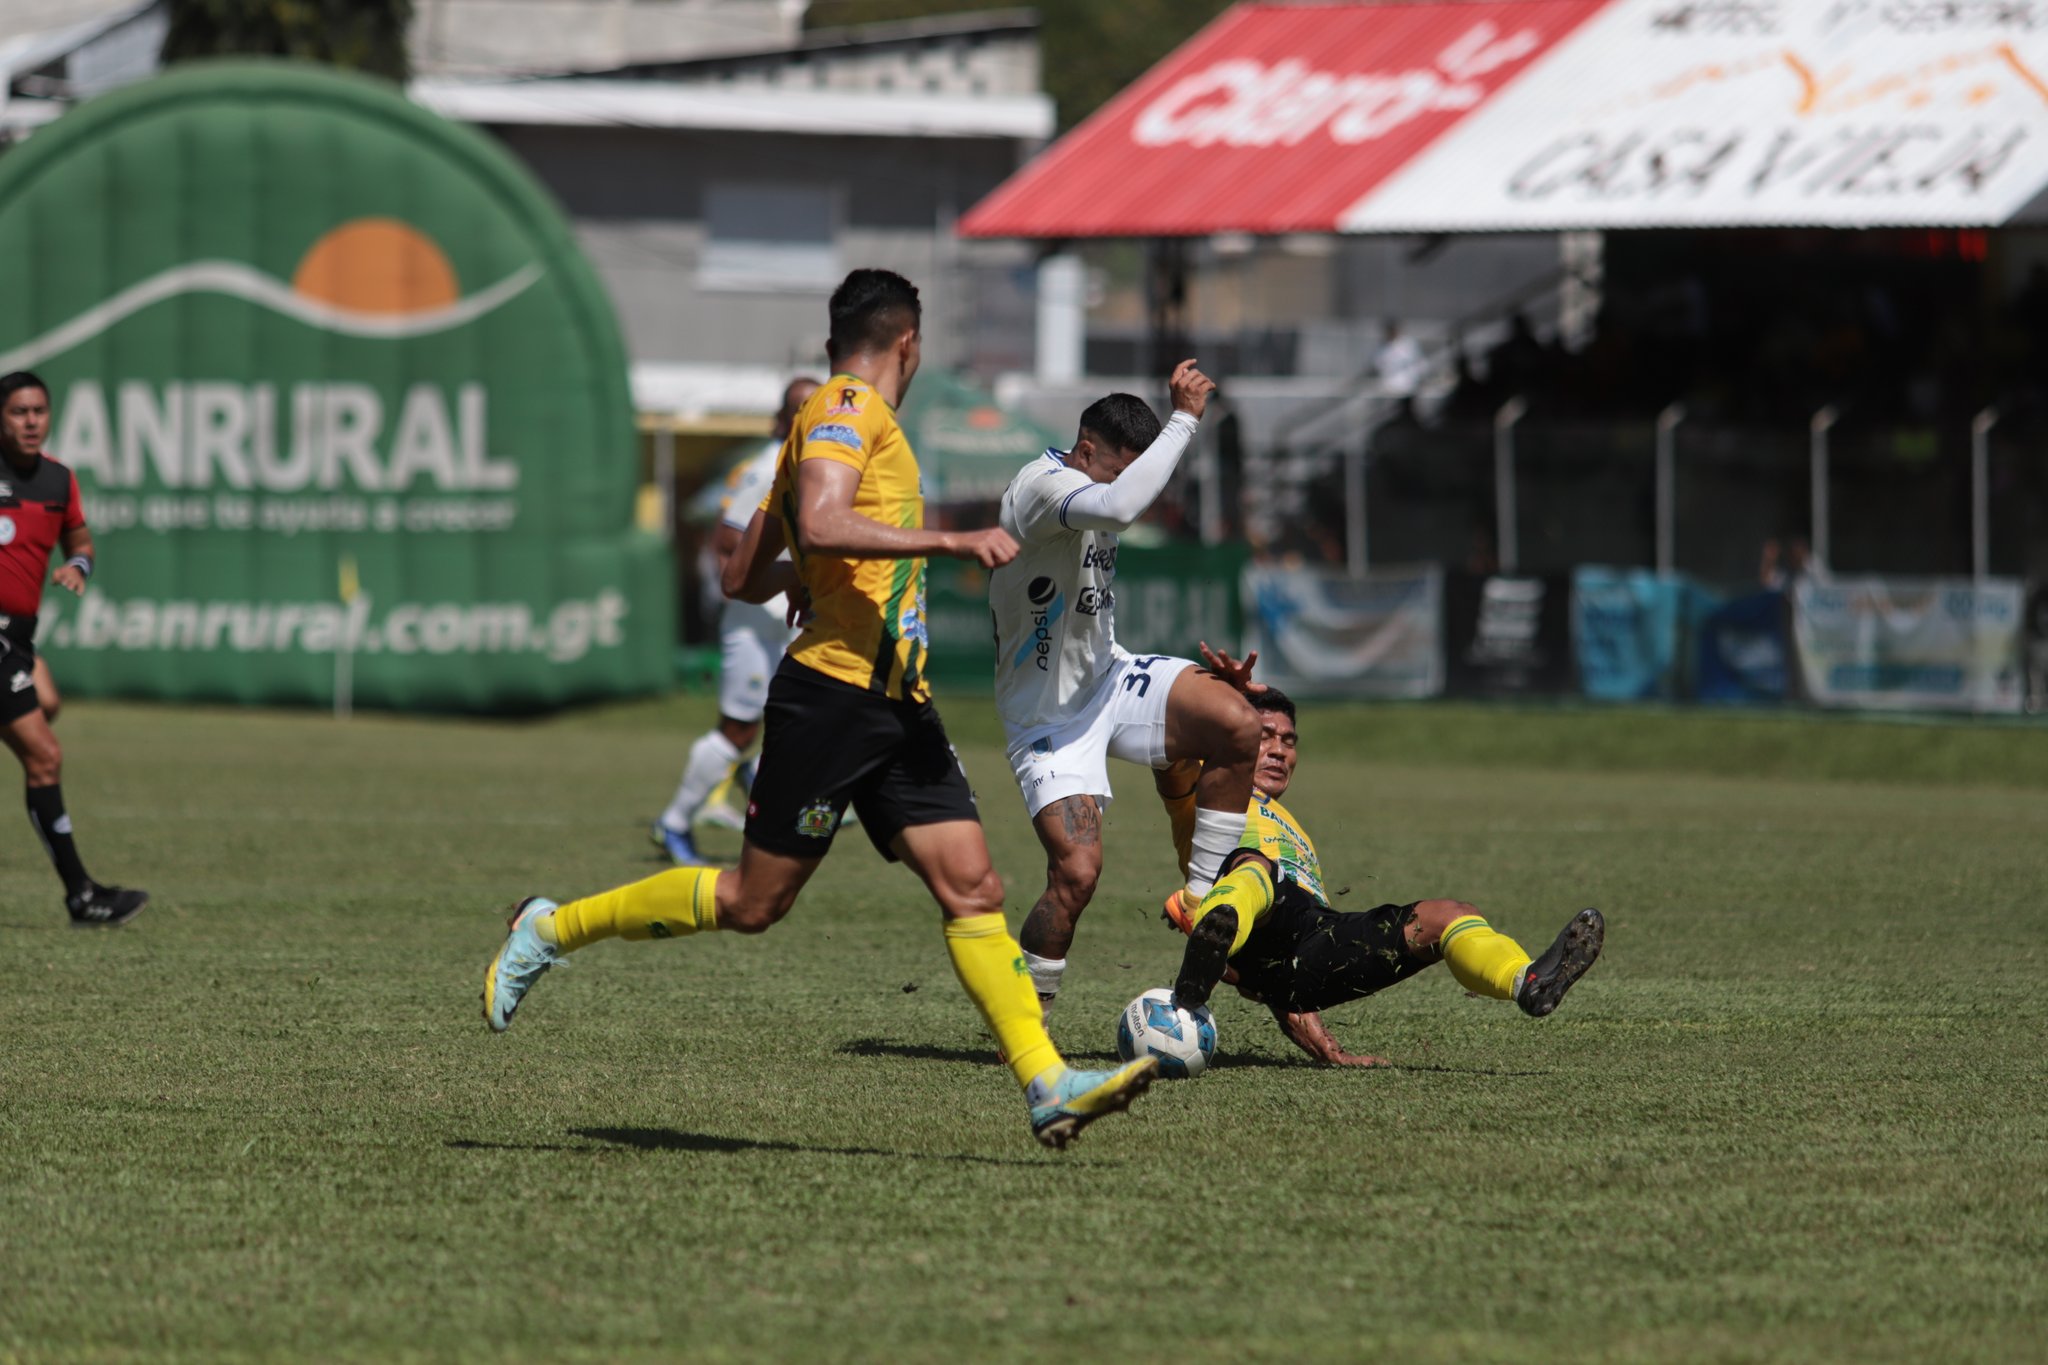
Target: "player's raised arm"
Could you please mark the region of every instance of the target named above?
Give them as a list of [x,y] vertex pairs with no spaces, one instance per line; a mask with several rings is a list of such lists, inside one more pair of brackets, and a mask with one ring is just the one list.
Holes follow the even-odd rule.
[[888,525],[855,511],[854,502],[862,471],[837,460],[805,460],[797,469],[797,548],[805,555],[829,555],[852,559],[901,559],[938,556],[976,560],[983,568],[996,568],[1017,556],[1017,541],[999,528],[971,531],[940,531]]
[[1108,482],[1099,482],[1070,496],[1060,508],[1060,521],[1069,529],[1123,532],[1140,519],[1166,487],[1195,434],[1215,385],[1189,358],[1176,367],[1169,386],[1175,412],[1148,447]]
[[1226,650],[1213,650],[1205,640],[1198,644],[1201,656],[1209,670],[1236,690],[1248,696],[1268,690],[1268,685],[1252,681],[1251,673],[1258,657],[1257,651],[1251,651],[1241,660],[1237,659]]

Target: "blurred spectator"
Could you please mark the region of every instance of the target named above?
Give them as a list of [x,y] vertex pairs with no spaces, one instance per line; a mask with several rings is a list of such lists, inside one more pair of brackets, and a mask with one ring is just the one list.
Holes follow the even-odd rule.
[[1374,368],[1386,393],[1391,396],[1401,398],[1413,397],[1427,376],[1427,359],[1420,344],[1411,336],[1404,333],[1399,323],[1391,321],[1386,325],[1385,336],[1374,355]]
[[1813,558],[1809,544],[1803,537],[1791,536],[1782,541],[1775,538],[1766,540],[1761,551],[1758,577],[1761,587],[1780,592],[1788,591],[1795,580],[1804,575],[1822,583],[1827,579],[1826,568]]

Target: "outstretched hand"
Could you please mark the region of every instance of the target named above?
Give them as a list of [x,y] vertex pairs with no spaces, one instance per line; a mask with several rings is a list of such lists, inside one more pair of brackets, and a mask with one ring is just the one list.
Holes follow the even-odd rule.
[[999,527],[956,533],[951,537],[949,553],[954,557],[975,561],[985,570],[993,570],[1009,563],[1016,558],[1020,548],[1016,540]]
[[1169,381],[1169,388],[1173,409],[1186,412],[1198,419],[1203,416],[1208,396],[1216,390],[1216,384],[1196,368],[1197,361],[1189,358],[1177,365]]
[[1257,652],[1252,650],[1243,660],[1236,659],[1226,650],[1214,650],[1204,641],[1198,645],[1205,664],[1210,671],[1237,690],[1248,696],[1267,691],[1267,685],[1252,681],[1251,674],[1258,657]]

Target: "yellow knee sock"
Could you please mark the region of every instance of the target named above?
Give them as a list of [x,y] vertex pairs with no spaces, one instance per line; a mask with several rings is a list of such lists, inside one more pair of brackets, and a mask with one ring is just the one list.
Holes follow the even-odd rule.
[[1227,904],[1236,910],[1238,920],[1229,955],[1234,955],[1244,946],[1256,924],[1270,910],[1275,894],[1274,884],[1263,862],[1253,859],[1243,863],[1219,881],[1194,913],[1190,923],[1190,930],[1213,910]]
[[1493,998],[1513,1000],[1518,979],[1533,959],[1514,940],[1492,929],[1483,917],[1472,915],[1455,919],[1445,930],[1438,945],[1456,980],[1470,992]]
[[567,953],[613,935],[635,940],[669,938],[717,929],[715,893],[719,870],[705,867],[685,867],[673,869],[598,895],[563,904],[536,925],[538,933]]
[[1003,915],[994,913],[946,920],[944,929],[947,949],[960,982],[979,1009],[1021,1086],[1063,1063],[1044,1027],[1042,1010],[1019,946],[1009,934]]

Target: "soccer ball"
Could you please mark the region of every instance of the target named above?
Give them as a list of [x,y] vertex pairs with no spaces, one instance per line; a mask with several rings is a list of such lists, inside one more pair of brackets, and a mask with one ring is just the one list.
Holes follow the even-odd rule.
[[1117,1053],[1126,1062],[1150,1055],[1160,1061],[1160,1075],[1170,1078],[1192,1078],[1203,1073],[1216,1050],[1217,1036],[1212,1014],[1205,1005],[1191,1011],[1177,1008],[1170,989],[1155,987],[1130,1002],[1120,1013],[1117,1029]]

